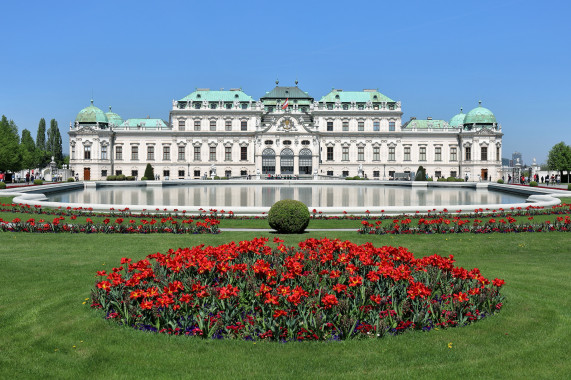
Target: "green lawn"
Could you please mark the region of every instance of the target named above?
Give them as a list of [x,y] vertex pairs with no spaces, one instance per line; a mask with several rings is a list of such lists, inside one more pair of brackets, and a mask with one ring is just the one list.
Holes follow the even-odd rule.
[[324,343],[275,343],[232,341],[204,341],[199,339],[143,333],[105,321],[100,313],[82,304],[94,283],[96,271],[118,265],[121,257],[141,258],[150,253],[164,252],[168,249],[205,243],[215,245],[234,240],[250,239],[256,236],[277,236],[269,233],[250,233],[226,232],[219,235],[111,235],[0,233],[0,378],[314,378],[508,378],[566,378],[571,371],[571,364],[568,357],[571,351],[570,258],[571,233],[490,234],[365,236],[352,232],[319,232],[279,237],[292,244],[309,237],[336,237],[360,243],[370,241],[377,245],[405,246],[418,256],[436,253],[443,255],[454,254],[460,266],[479,267],[486,278],[505,278],[504,292],[508,300],[499,314],[467,327],[421,333],[417,331],[383,339]]

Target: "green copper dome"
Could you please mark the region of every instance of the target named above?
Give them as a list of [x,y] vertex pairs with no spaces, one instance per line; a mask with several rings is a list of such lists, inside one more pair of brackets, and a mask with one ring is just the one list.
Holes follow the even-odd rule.
[[497,122],[495,117],[493,113],[488,109],[481,106],[481,100],[478,107],[473,109],[466,114],[464,121],[464,125],[469,124],[493,124]]
[[93,100],[91,100],[91,105],[81,110],[78,114],[75,121],[81,123],[87,123],[94,124],[98,122],[101,123],[108,123],[107,117],[103,111],[93,105]]
[[466,115],[462,112],[463,110],[461,107],[460,113],[452,117],[449,123],[450,126],[453,127],[461,127],[463,126]]
[[109,106],[109,112],[105,113],[106,117],[107,117],[109,124],[113,124],[117,126],[123,123],[123,121],[121,117],[117,114],[113,112],[111,106]]

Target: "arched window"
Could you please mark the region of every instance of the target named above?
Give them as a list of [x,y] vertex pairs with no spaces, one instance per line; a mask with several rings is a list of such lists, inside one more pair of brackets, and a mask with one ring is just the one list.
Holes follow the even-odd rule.
[[262,155],[262,173],[265,174],[275,174],[275,166],[276,162],[275,157],[275,152],[272,148],[267,148],[263,150]]
[[311,174],[312,172],[312,153],[310,149],[305,148],[300,151],[299,156],[299,174]]
[[281,166],[280,169],[280,173],[283,174],[293,174],[294,164],[294,154],[292,150],[288,148],[281,150],[280,159]]

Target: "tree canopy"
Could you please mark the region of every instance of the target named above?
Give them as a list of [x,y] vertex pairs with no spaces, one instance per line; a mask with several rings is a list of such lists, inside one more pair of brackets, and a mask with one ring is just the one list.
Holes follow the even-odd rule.
[[560,172],[561,178],[563,178],[563,171],[571,171],[571,146],[566,145],[564,142],[560,142],[552,147],[548,155],[547,165],[550,170],[555,170]]
[[22,160],[21,153],[19,146],[20,140],[16,124],[12,120],[8,120],[4,114],[0,120],[0,171],[16,171],[21,169]]
[[54,156],[55,161],[60,165],[63,161],[62,140],[57,121],[53,118],[50,122],[50,127],[47,132],[46,152],[47,151],[49,156]]

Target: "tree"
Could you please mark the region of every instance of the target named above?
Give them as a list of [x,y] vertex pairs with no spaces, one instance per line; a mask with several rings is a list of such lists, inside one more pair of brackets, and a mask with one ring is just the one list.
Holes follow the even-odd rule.
[[54,160],[59,164],[63,163],[62,140],[59,130],[57,121],[53,118],[50,122],[50,127],[48,130],[47,135],[46,150],[49,156],[54,156]]
[[11,119],[9,122],[4,114],[0,120],[0,171],[17,171],[21,169],[21,152],[19,148],[19,137],[16,124]]
[[569,183],[569,171],[571,171],[571,147],[567,145],[563,142],[560,142],[552,147],[550,151],[549,151],[547,163],[550,170],[555,170],[560,172],[560,177],[563,182],[563,172],[567,170],[567,183]]
[[36,140],[36,146],[38,150],[46,151],[46,143],[45,139],[46,129],[46,123],[44,118],[41,118],[38,128]]
[[22,131],[22,135],[20,147],[22,160],[22,167],[25,169],[32,169],[37,167],[38,163],[38,156],[36,151],[36,147],[33,139],[29,130],[25,129]]
[[146,177],[147,180],[153,180],[155,179],[154,175],[154,171],[153,168],[150,163],[148,163],[145,170],[144,177]]

